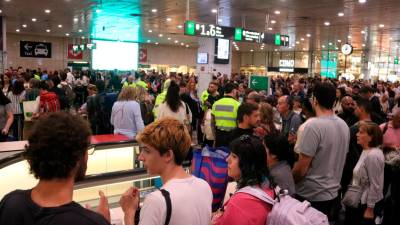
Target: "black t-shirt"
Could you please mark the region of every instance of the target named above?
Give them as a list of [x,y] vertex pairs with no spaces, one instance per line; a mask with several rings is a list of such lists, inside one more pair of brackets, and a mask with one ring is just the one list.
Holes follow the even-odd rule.
[[243,129],[238,127],[234,129],[231,134],[229,140],[229,142],[231,142],[237,138],[238,138],[243,135],[246,135],[253,136],[254,132],[254,129],[253,128],[247,129]]
[[0,202],[0,224],[3,225],[110,225],[110,223],[101,215],[84,208],[75,202],[73,202],[57,207],[41,207],[32,201],[31,196],[31,190],[16,190],[6,195]]

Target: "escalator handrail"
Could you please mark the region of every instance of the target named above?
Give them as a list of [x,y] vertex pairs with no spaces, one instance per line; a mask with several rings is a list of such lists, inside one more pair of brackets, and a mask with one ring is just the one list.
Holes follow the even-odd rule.
[[[4,168],[12,164],[16,163],[20,161],[23,161],[23,153],[24,149],[20,149],[22,150],[15,150],[15,154],[8,156],[4,158],[0,159],[0,169]],[[113,145],[126,144],[134,144],[131,146],[138,146],[138,142],[136,140],[132,139],[131,140],[127,140],[112,142],[105,142],[93,144],[90,145],[89,148],[94,147],[101,147]],[[108,149],[98,148],[100,149],[95,149],[95,151],[100,150],[106,150]]]

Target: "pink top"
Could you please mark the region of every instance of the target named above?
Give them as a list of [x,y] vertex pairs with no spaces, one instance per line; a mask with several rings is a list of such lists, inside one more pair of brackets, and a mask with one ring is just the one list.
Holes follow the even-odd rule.
[[[388,128],[383,137],[383,145],[381,146],[387,147],[391,147],[400,148],[400,128],[396,129],[394,129],[391,122],[389,122]],[[380,125],[382,132],[385,126],[385,123]]]
[[[224,212],[219,218],[215,219],[214,225],[265,225],[268,214],[272,211],[272,206],[253,196],[245,193],[236,193],[225,203],[224,208]],[[267,188],[263,190],[272,197],[274,197],[273,190]]]

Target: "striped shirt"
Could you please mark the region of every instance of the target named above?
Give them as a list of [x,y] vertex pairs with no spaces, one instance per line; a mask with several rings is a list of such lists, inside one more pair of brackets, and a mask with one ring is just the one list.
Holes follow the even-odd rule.
[[24,91],[19,95],[14,95],[13,92],[9,92],[7,96],[11,102],[11,110],[13,113],[14,114],[23,114],[23,110],[21,106],[21,104],[25,99],[25,91]]

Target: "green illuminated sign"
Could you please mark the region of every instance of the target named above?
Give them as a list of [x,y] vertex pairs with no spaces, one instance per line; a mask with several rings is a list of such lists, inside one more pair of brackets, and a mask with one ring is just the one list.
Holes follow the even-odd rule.
[[243,29],[241,28],[235,28],[234,39],[236,41],[242,41],[242,33]]
[[397,56],[394,60],[394,64],[398,65],[399,63],[399,58]]
[[195,22],[193,21],[186,21],[185,26],[185,34],[188,35],[195,36]]
[[281,45],[281,35],[279,34],[275,34],[275,45]]

